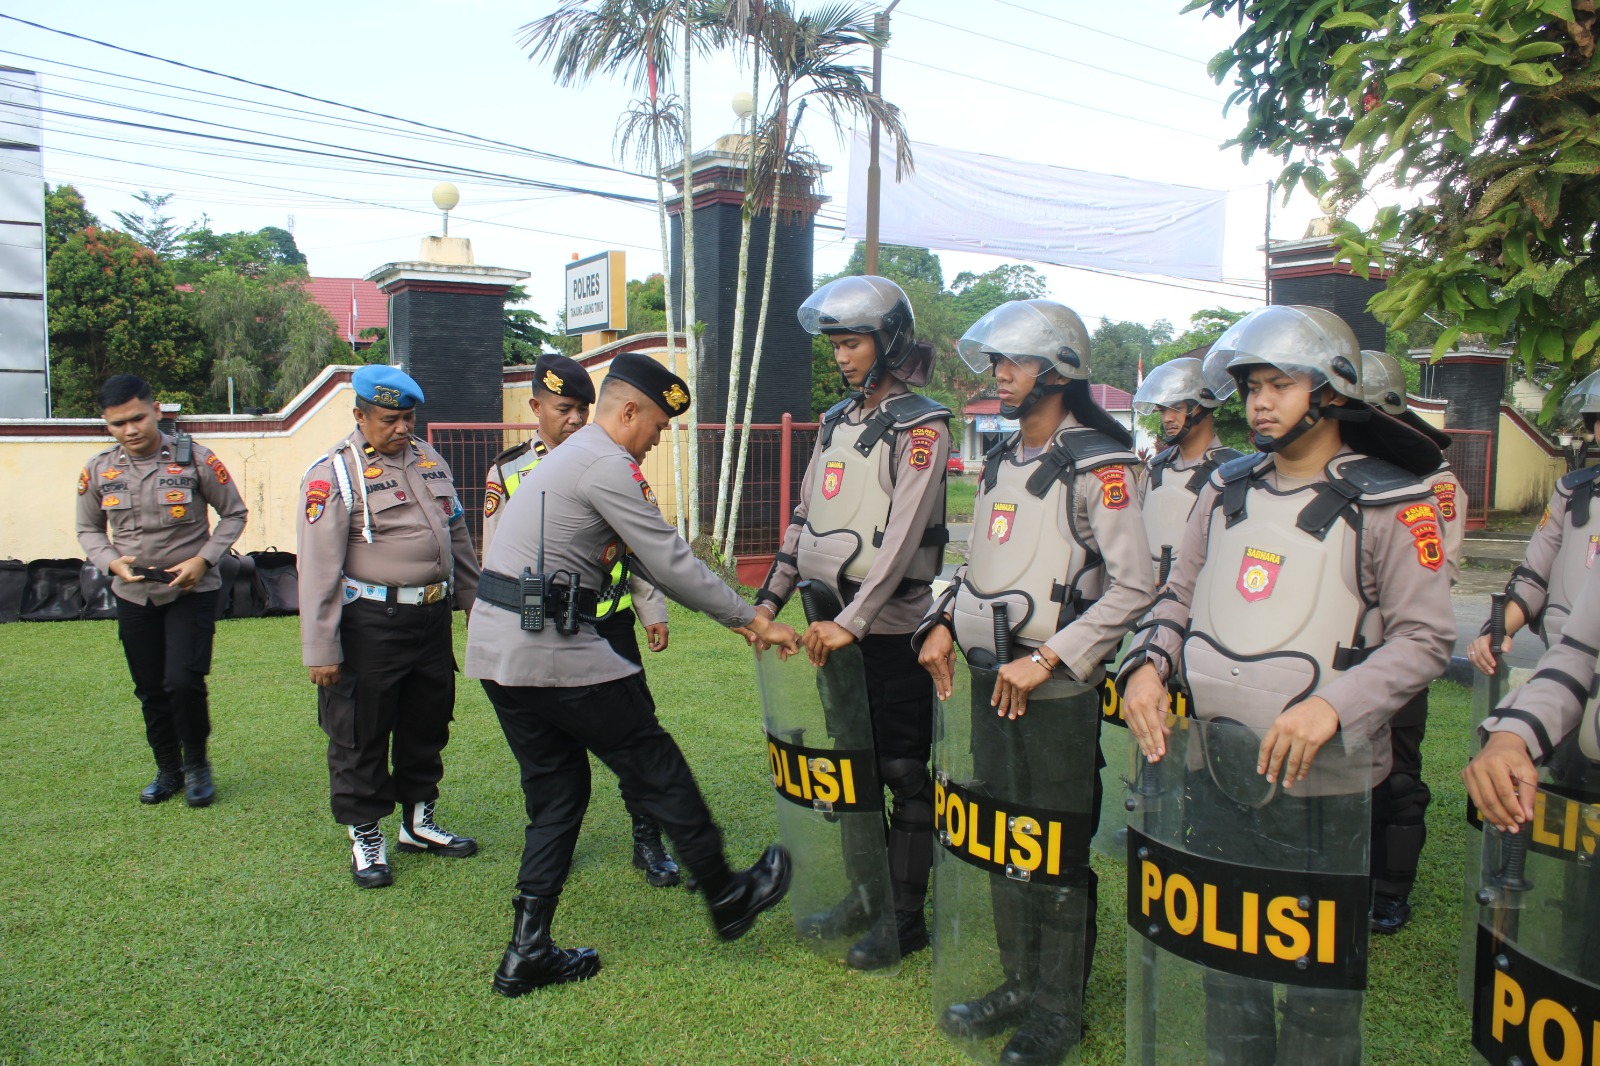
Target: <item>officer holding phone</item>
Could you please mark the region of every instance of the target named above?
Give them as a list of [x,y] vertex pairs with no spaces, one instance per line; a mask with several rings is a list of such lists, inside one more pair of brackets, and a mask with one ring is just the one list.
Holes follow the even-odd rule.
[[[244,530],[248,511],[225,466],[209,449],[183,435],[169,436],[158,428],[159,415],[148,383],[134,375],[118,374],[104,382],[98,397],[107,428],[117,443],[94,456],[78,477],[77,536],[89,562],[114,578],[118,627],[157,766],[157,777],[139,793],[141,802],[155,805],[183,790],[190,807],[208,806],[216,796],[207,751],[210,723],[205,677],[209,673],[220,578],[214,567]],[[208,506],[220,516],[214,529],[207,520]]]

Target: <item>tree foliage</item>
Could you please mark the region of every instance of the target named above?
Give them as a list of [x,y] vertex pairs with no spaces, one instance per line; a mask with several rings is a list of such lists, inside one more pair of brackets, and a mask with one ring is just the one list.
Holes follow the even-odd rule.
[[[1403,330],[1430,311],[1454,316],[1434,343],[1438,355],[1466,334],[1513,338],[1526,368],[1542,361],[1562,368],[1547,413],[1568,383],[1594,365],[1600,335],[1593,236],[1600,216],[1600,59],[1596,56],[1594,0],[1194,0],[1187,9],[1241,17],[1238,41],[1210,63],[1218,82],[1233,76],[1232,103],[1247,104],[1245,124],[1233,141],[1247,156],[1262,149],[1286,161],[1280,180],[1287,188],[1301,182],[1340,216],[1343,209],[1385,182],[1423,194],[1415,207],[1384,206],[1368,230],[1342,221],[1337,232],[1341,252],[1363,276],[1374,263],[1396,271],[1370,308],[1394,330]],[[1392,255],[1383,243],[1393,241],[1403,250]],[[1558,269],[1559,284],[1540,285]]]
[[503,343],[504,365],[532,365],[547,348],[552,345],[554,337],[544,329],[544,319],[531,309],[511,306],[528,300],[526,289],[522,286],[513,286],[507,292],[505,299]]
[[47,259],[72,236],[91,226],[100,227],[100,221],[87,207],[85,200],[75,187],[69,184],[61,184],[52,189],[46,182],[44,199],[46,251]]
[[187,410],[197,410],[211,360],[190,317],[180,300],[171,268],[129,234],[89,227],[67,238],[50,258],[48,267],[51,386],[54,413],[60,417],[92,417],[100,414],[93,396],[103,381],[114,373],[136,373],[149,381],[159,400],[182,403]]
[[308,276],[305,257],[298,249],[291,234],[276,227],[266,227],[255,232],[243,231],[217,234],[204,224],[184,230],[174,242],[169,258],[180,281],[191,284],[220,267],[245,277],[262,278],[276,268],[285,268],[301,276]]
[[169,193],[159,195],[143,190],[134,197],[145,209],[143,213],[125,212],[113,212],[125,232],[159,256],[163,256],[173,249],[179,238],[180,232],[172,217],[163,213],[167,205],[173,198],[173,194]]
[[[1147,372],[1155,367],[1172,359],[1195,353],[1198,358],[1235,322],[1243,317],[1244,312],[1220,308],[1200,310],[1191,316],[1189,329],[1159,345],[1146,363]],[[1244,452],[1250,452],[1255,449],[1250,442],[1251,434],[1240,401],[1235,398],[1222,405],[1214,414],[1214,425],[1221,440],[1228,446]],[[1153,416],[1141,422],[1152,435],[1160,436],[1159,420]]]

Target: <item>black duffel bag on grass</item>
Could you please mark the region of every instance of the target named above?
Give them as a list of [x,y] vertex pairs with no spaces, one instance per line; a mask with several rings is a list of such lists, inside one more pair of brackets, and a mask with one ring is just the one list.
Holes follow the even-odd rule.
[[80,576],[80,594],[86,604],[81,617],[86,620],[109,620],[117,618],[117,602],[112,590],[113,576],[100,571],[93,563],[85,561],[82,566]]
[[298,594],[297,556],[293,553],[279,551],[270,546],[267,550],[248,553],[255,565],[255,583],[266,615],[295,615],[299,613]]
[[27,583],[24,593],[20,617],[24,621],[63,621],[80,619],[84,612],[84,601],[80,588],[81,572],[85,561],[81,559],[32,560],[26,567]]
[[14,559],[0,560],[0,623],[15,622],[19,620],[27,579],[26,566],[22,561]]

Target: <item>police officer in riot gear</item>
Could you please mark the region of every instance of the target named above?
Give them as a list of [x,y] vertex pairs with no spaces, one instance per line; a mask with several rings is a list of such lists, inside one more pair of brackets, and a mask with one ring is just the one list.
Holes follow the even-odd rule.
[[[943,822],[935,908],[936,970],[934,990],[939,1027],[952,1038],[968,1043],[1011,1032],[999,1060],[1010,1066],[1061,1062],[1081,1040],[1082,1003],[1095,943],[1096,878],[1088,854],[1100,806],[1099,693],[1105,666],[1133,622],[1148,609],[1155,591],[1143,521],[1128,477],[1135,462],[1130,434],[1091,400],[1089,334],[1074,311],[1051,300],[1006,303],[977,322],[960,341],[960,355],[971,369],[993,371],[1003,414],[1021,425],[987,456],[981,476],[969,555],[919,633],[921,659],[943,701],[951,697],[957,648],[971,677],[970,706],[943,705],[936,766],[949,810],[959,790],[982,809],[1047,811],[1046,841],[1060,835],[1059,873],[1025,872],[997,859],[981,869],[957,838],[954,822]],[[964,930],[962,913],[945,913],[948,899],[952,909],[993,916],[988,930]]]
[[[824,940],[866,931],[846,957],[856,969],[880,969],[927,945],[924,904],[932,855],[932,785],[928,770],[933,710],[932,691],[909,640],[932,603],[931,584],[943,562],[949,410],[909,389],[927,382],[933,351],[915,342],[914,312],[899,285],[878,276],[850,276],[825,284],[797,312],[806,331],[827,337],[850,395],[825,413],[794,515],[754,605],[764,617],[775,618],[802,579],[825,590],[829,616],[811,621],[802,638],[812,662],[822,667],[832,653],[855,643],[861,652],[878,774],[892,796],[886,840],[895,922],[877,922],[859,892],[810,920],[806,931]],[[846,863],[882,863],[882,843],[845,838]],[[851,838],[867,823],[855,818],[840,829]],[[870,875],[860,870],[853,880],[864,883]]]
[[[539,428],[531,438],[496,455],[487,474],[483,515],[482,551],[487,555],[504,503],[530,471],[552,450],[586,424],[595,395],[588,371],[576,361],[563,355],[546,353],[535,362],[529,407]],[[622,656],[642,666],[642,657],[634,627],[635,607],[643,624],[651,652],[665,651],[670,639],[665,598],[646,582],[629,574],[626,554],[613,563],[609,577],[612,588],[601,592],[595,625]],[[635,798],[623,797],[632,822],[633,862],[653,887],[676,886],[680,880],[679,868],[663,844],[660,825],[647,815]]]
[[[1388,720],[1445,667],[1455,632],[1436,500],[1424,479],[1440,465],[1439,451],[1425,436],[1365,404],[1359,347],[1343,320],[1321,308],[1273,305],[1253,311],[1219,338],[1205,361],[1206,383],[1221,397],[1240,389],[1259,454],[1224,464],[1201,493],[1169,583],[1143,626],[1120,672],[1129,726],[1147,758],[1158,762],[1167,751],[1166,687],[1183,677],[1200,720],[1231,720],[1264,735],[1252,756],[1266,785],[1281,786],[1262,811],[1212,786],[1216,767],[1191,773],[1197,833],[1204,830],[1213,853],[1244,869],[1314,860],[1315,840],[1277,836],[1293,825],[1313,833],[1353,810],[1366,820],[1366,786],[1381,804],[1391,763]],[[1361,1057],[1360,991],[1292,985],[1277,1026],[1271,983],[1210,970],[1205,976],[1208,1050],[1232,1063],[1357,1063]],[[1339,732],[1370,744],[1370,765],[1349,767],[1341,793],[1296,793],[1323,746]]]
[[[1393,765],[1388,781],[1387,802],[1374,804],[1371,857],[1374,892],[1372,930],[1382,934],[1394,934],[1406,925],[1412,912],[1407,898],[1414,883],[1427,834],[1424,816],[1432,795],[1422,776],[1421,745],[1425,736],[1428,708],[1428,689],[1424,688],[1409,700],[1390,721]],[[1441,450],[1448,448],[1452,438],[1419,417],[1408,405],[1405,377],[1397,358],[1385,352],[1362,350],[1362,376],[1366,401],[1374,408],[1396,418],[1428,437]],[[1424,479],[1434,495],[1441,526],[1447,571],[1453,586],[1460,571],[1467,497],[1447,460]]]
[[1148,461],[1146,475],[1139,484],[1147,536],[1154,558],[1158,583],[1164,579],[1163,566],[1169,573],[1198,493],[1217,467],[1241,454],[1223,445],[1214,428],[1214,411],[1222,401],[1205,386],[1200,359],[1186,357],[1174,359],[1155,367],[1137,390],[1132,404],[1137,415],[1160,417],[1162,442],[1166,446]]
[[[1526,551],[1524,561],[1514,571],[1506,586],[1505,639],[1502,649],[1490,649],[1487,623],[1468,649],[1467,659],[1486,675],[1494,673],[1499,655],[1511,651],[1511,636],[1530,624],[1549,648],[1559,643],[1563,625],[1594,566],[1600,535],[1600,465],[1574,469],[1559,480]],[[1593,438],[1600,413],[1600,371],[1595,371],[1576,384],[1562,400],[1561,409],[1564,422],[1583,421],[1587,434]]]

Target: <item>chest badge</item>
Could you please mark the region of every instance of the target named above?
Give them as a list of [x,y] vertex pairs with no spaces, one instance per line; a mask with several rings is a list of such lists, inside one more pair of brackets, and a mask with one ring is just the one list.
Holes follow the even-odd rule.
[[1283,561],[1282,555],[1251,547],[1246,547],[1237,582],[1238,590],[1246,601],[1251,602],[1262,600],[1270,596]]
[[382,477],[384,472],[381,467],[375,465],[365,468],[364,473],[365,478],[370,480]]
[[845,463],[838,461],[828,461],[824,470],[821,490],[824,498],[830,500],[836,497],[841,490],[845,472]]
[[1600,535],[1591,535],[1587,545],[1586,564],[1586,568],[1592,569],[1596,555],[1600,553]]
[[119,469],[114,468],[101,472],[100,476],[107,481],[114,480],[122,475],[123,471]]
[[183,474],[185,468],[181,465],[177,464],[168,464],[165,469],[168,474],[173,475]]
[[998,502],[992,505],[988,528],[988,539],[998,544],[1004,544],[1013,532],[1017,508],[1017,504]]

